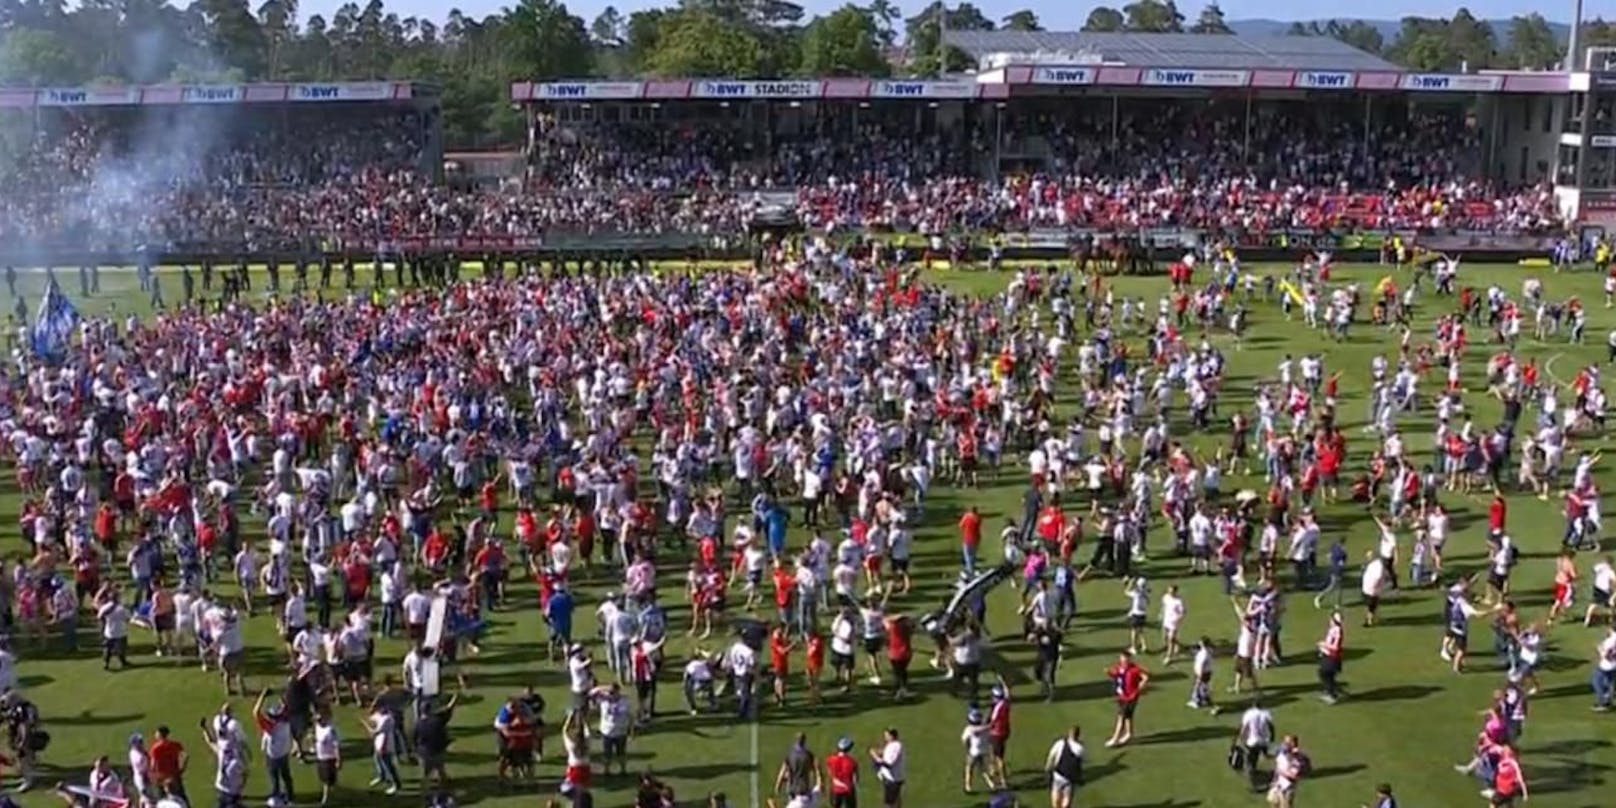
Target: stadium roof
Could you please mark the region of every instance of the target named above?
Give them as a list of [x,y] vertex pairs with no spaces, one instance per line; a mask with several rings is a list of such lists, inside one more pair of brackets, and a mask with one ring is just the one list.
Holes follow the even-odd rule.
[[1141,67],[1231,69],[1235,70],[1272,69],[1373,72],[1378,71],[1401,71],[1400,67],[1330,37],[1212,35],[1173,33],[1085,33],[947,30],[946,41],[979,61],[991,56],[1007,56],[1012,64],[1017,56],[1034,57],[1046,62],[1055,54],[1081,54],[1092,60]]

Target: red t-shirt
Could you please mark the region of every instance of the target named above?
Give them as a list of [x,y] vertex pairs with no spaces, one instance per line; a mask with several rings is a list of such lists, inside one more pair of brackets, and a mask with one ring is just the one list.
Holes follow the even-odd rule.
[[1144,669],[1138,665],[1133,663],[1129,663],[1114,671],[1113,676],[1116,682],[1117,698],[1120,703],[1131,703],[1137,701],[1140,695],[1144,678]]
[[770,645],[771,665],[775,672],[779,674],[785,674],[789,669],[789,642],[783,635],[777,634],[771,637]]
[[853,793],[858,769],[857,761],[852,756],[842,752],[836,752],[826,758],[825,763],[827,771],[830,777],[830,793],[834,795],[849,794]]
[[959,527],[963,546],[974,549],[981,541],[981,520],[979,515],[968,511],[960,520]]
[[824,661],[824,639],[817,634],[810,634],[806,642],[806,667],[810,672],[822,669]]
[[901,662],[909,660],[912,656],[911,633],[908,621],[897,618],[889,617],[885,619],[888,637],[887,647],[889,660]]
[[180,765],[184,747],[176,741],[158,739],[151,744],[148,751],[152,773],[155,779],[159,780],[176,779],[181,776]]
[[775,601],[777,606],[782,609],[787,608],[790,604],[795,585],[795,574],[791,571],[782,566],[774,569],[772,576],[775,589]]

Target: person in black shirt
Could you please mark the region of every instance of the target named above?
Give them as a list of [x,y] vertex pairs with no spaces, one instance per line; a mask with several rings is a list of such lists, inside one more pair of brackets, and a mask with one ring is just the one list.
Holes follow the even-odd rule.
[[447,788],[448,778],[445,766],[445,758],[450,741],[449,726],[454,708],[459,698],[458,692],[440,709],[435,709],[428,700],[423,702],[417,718],[413,734],[416,755],[420,765],[423,783],[429,778],[433,779],[435,787],[439,789]]
[[1045,622],[1035,627],[1031,639],[1037,650],[1037,656],[1035,664],[1035,676],[1040,685],[1041,691],[1046,701],[1054,701],[1056,673],[1061,652],[1062,633],[1055,623]]

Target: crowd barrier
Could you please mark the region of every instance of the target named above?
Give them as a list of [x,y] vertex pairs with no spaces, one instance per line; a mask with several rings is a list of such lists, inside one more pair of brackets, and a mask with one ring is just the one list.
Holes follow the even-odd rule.
[[[652,260],[746,260],[756,255],[759,247],[769,239],[823,236],[838,244],[876,238],[920,254],[928,248],[928,238],[895,231],[871,231],[793,234],[782,228],[742,235],[709,236],[681,233],[645,234],[553,234],[547,237],[444,237],[388,239],[358,243],[284,244],[273,248],[223,243],[134,246],[123,249],[87,248],[52,249],[0,247],[0,264],[21,267],[233,264],[390,261],[420,257],[455,256],[464,259],[493,258],[506,261],[555,258],[632,256]],[[1295,230],[1272,232],[1217,232],[1188,229],[1149,229],[1124,233],[1090,230],[1045,230],[1022,233],[956,235],[949,240],[956,245],[963,240],[968,257],[982,261],[996,249],[1004,259],[1051,260],[1069,257],[1082,245],[1096,243],[1103,254],[1121,239],[1138,246],[1152,262],[1164,264],[1201,245],[1221,242],[1235,245],[1247,261],[1294,261],[1311,252],[1327,251],[1340,260],[1377,260],[1392,242],[1431,253],[1462,255],[1467,262],[1511,262],[1549,256],[1562,235],[1468,232],[1369,231],[1342,232]]]

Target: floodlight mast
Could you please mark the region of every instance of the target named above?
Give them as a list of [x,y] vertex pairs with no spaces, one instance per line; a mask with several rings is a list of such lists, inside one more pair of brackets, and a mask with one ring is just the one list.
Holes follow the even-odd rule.
[[1584,8],[1584,0],[1574,0],[1574,11],[1568,38],[1568,49],[1564,64],[1567,70],[1590,69],[1590,66],[1582,64],[1580,49],[1580,30],[1583,24]]

